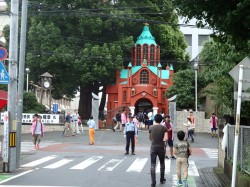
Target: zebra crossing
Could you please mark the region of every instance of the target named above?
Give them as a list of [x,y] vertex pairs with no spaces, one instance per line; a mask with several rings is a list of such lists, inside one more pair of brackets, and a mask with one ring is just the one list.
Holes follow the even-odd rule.
[[201,148],[209,158],[216,159],[218,158],[218,149],[205,148]]
[[[116,158],[105,158],[105,156],[97,155],[91,156],[88,158],[78,159],[80,158],[74,159],[68,159],[54,155],[50,155],[33,161],[22,165],[21,168],[30,168],[35,167],[41,169],[58,169],[61,167],[66,167],[70,170],[86,170],[89,168],[93,167],[97,169],[97,171],[103,172],[110,172],[115,171],[118,167],[122,165],[122,163],[126,163],[126,168],[120,167],[127,173],[134,173],[149,172],[150,159],[141,157],[132,157],[128,158],[123,156]],[[169,174],[175,170],[175,160],[167,159],[165,161],[165,174]],[[189,164],[189,176],[200,176],[196,166],[194,161],[190,159]],[[160,164],[158,161],[156,168],[156,173],[160,173]]]
[[[21,143],[21,152],[27,153],[28,152],[34,151],[34,146],[33,142],[29,141],[24,141],[22,142]],[[42,141],[41,146],[40,144],[40,148],[44,148],[52,145],[59,144],[53,141]],[[0,151],[2,148],[2,143],[0,143]]]

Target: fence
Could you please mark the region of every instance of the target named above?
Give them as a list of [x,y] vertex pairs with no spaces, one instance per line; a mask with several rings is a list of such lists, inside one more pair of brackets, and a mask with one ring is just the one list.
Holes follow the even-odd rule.
[[[239,141],[238,147],[238,151],[237,164],[241,171],[243,171],[249,174],[250,176],[250,126],[240,126]],[[232,161],[233,159],[234,146],[235,132],[235,126],[233,125],[229,125],[228,128],[228,133],[227,160]]]

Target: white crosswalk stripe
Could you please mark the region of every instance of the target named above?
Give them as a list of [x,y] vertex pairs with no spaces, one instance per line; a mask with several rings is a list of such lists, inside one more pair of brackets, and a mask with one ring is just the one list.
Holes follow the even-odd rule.
[[89,158],[86,160],[82,162],[71,168],[69,169],[73,169],[82,170],[97,162],[98,161],[104,157],[102,156],[91,156],[93,157]]
[[37,166],[48,161],[56,158],[56,156],[52,155],[53,156],[48,156],[37,160],[26,164],[21,166],[22,167],[32,167]]
[[[32,141],[28,141],[26,142],[21,142],[21,152],[29,152],[34,151],[34,145]],[[40,148],[44,148],[52,145],[59,144],[53,141],[42,141],[40,145]],[[1,151],[1,147],[2,143],[0,143],[0,149]]]
[[209,158],[217,159],[218,157],[218,149],[205,148],[201,148]]
[[141,172],[146,163],[148,159],[149,158],[137,158],[126,171],[127,172]]
[[114,168],[118,166],[124,159],[112,159],[104,165],[97,170],[102,171],[110,171],[114,170]]
[[189,162],[188,173],[190,176],[199,176],[199,173],[195,164],[194,161],[190,160]]
[[52,164],[45,167],[43,168],[52,169],[58,168],[72,161],[74,160],[64,159],[63,159],[57,162]]
[[[127,163],[131,164],[124,169],[124,164],[123,164],[122,169],[127,173],[141,173],[142,171],[146,171],[150,170],[150,159],[148,158],[134,157],[133,159],[124,157],[120,158],[109,158],[107,159],[103,156],[91,156],[91,157],[84,160],[75,159],[61,159],[60,157],[53,155],[51,155],[31,162],[23,165],[20,167],[33,167],[35,166],[39,168],[39,165],[41,165],[40,169],[41,168],[46,169],[56,169],[65,166],[72,170],[83,170],[89,168],[87,167],[96,166],[98,171],[105,171],[109,172],[113,171],[124,163],[127,165]],[[176,167],[175,160],[172,160],[168,159],[170,160],[165,160],[165,173],[168,174],[176,170]],[[194,161],[193,160],[189,160],[189,166],[188,170],[189,176],[199,176],[199,173],[196,166]],[[156,169],[156,173],[160,173],[160,165],[159,161],[158,161]],[[100,162],[98,162],[102,160],[104,161]],[[78,163],[75,162],[78,161]]]

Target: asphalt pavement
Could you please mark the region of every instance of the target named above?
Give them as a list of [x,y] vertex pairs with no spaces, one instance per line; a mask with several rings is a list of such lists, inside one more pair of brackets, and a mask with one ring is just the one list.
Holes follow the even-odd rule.
[[[100,152],[110,154],[119,154],[119,156],[124,155],[125,151],[125,140],[123,136],[123,133],[118,130],[114,132],[110,129],[104,129],[96,130],[95,139],[95,145],[93,146],[88,145],[89,141],[88,132],[87,127],[84,127],[84,133],[75,136],[71,136],[67,137],[63,136],[63,126],[62,131],[50,132],[46,132],[44,137],[41,143],[41,150],[40,154],[43,154],[42,151],[48,151],[57,153],[61,151],[66,151],[67,146],[64,145],[70,145],[67,151],[73,151],[86,154],[92,152]],[[209,186],[213,185],[218,187],[223,186],[222,182],[218,178],[212,168],[217,166],[217,160],[214,156],[214,158],[203,159],[205,150],[214,150],[218,148],[218,138],[212,138],[210,134],[204,133],[198,133],[194,136],[195,140],[191,145],[193,150],[193,154],[191,157],[196,163],[200,178],[196,178],[196,186],[198,187]],[[136,155],[141,155],[149,157],[150,142],[148,138],[148,130],[139,131],[139,133],[136,144],[136,150],[135,148]],[[40,153],[33,150],[33,146],[31,140],[31,134],[23,134],[22,136],[21,163],[27,161],[27,157]],[[65,158],[72,157],[72,154],[67,154]],[[206,179],[208,175],[209,179]],[[206,182],[210,180],[210,183]],[[177,141],[177,138],[174,139]],[[57,146],[60,144],[61,146]],[[176,132],[175,135],[176,138]]]

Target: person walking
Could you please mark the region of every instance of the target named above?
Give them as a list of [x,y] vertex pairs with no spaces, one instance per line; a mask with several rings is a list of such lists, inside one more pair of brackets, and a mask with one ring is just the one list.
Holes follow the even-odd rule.
[[95,133],[95,127],[96,125],[94,119],[93,121],[93,116],[90,116],[89,120],[88,120],[87,124],[89,127],[89,141],[90,139],[89,145],[94,145]]
[[138,123],[139,129],[143,130],[142,129],[143,124],[144,120],[144,114],[140,111],[137,115]]
[[129,153],[130,141],[131,143],[131,147],[132,151],[131,154],[134,155],[135,155],[135,138],[137,135],[137,128],[134,122],[133,121],[133,116],[129,116],[129,121],[125,124],[124,131],[124,136],[126,139],[126,144],[125,151],[126,149],[125,155],[128,155]]
[[122,130],[123,132],[125,125],[127,122],[126,110],[124,110],[121,115],[121,121],[122,125],[121,132]]
[[72,115],[72,125],[74,134],[80,134],[80,133],[78,125],[78,117],[79,115],[77,110],[74,110],[74,113]]
[[211,130],[212,138],[217,136],[216,132],[218,127],[218,119],[215,114],[216,113],[212,113],[212,116],[210,118],[210,126]]
[[190,111],[190,113],[188,117],[190,118],[193,129],[193,135],[195,135],[195,125],[196,121],[195,123],[195,118],[193,114],[193,111]]
[[68,137],[69,130],[71,133],[73,137],[75,135],[71,127],[71,122],[72,116],[71,118],[70,112],[68,112],[65,118],[65,127],[63,135],[66,131],[66,135],[64,136]]
[[187,129],[187,135],[188,133],[187,137],[187,141],[190,137],[191,139],[191,143],[194,143],[193,133],[194,131],[194,126],[193,125],[190,117],[187,117],[187,124],[184,123],[184,125],[185,125]]
[[122,124],[121,117],[121,113],[120,112],[122,111],[119,110],[116,115],[116,125],[113,129],[113,132],[115,132],[115,130],[119,127],[120,132],[122,132]]
[[[187,182],[188,174],[188,158],[192,151],[190,146],[188,142],[186,141],[184,141],[185,135],[186,134],[182,131],[178,131],[177,133],[177,137],[179,141],[179,142],[175,144],[174,149],[174,153],[176,156],[177,157],[176,162],[176,166],[177,176],[178,180],[177,185],[180,186],[184,185],[184,187],[188,187],[188,180]],[[182,182],[181,178],[181,170],[183,167],[183,170],[184,178]]]
[[167,140],[167,131],[166,127],[160,124],[162,121],[162,115],[160,114],[156,114],[154,118],[155,124],[149,127],[149,139],[151,142],[150,154],[151,160],[151,178],[152,184],[151,182],[151,187],[155,187],[156,185],[156,164],[157,156],[158,156],[160,163],[160,183],[162,184],[166,182],[165,175],[165,157],[164,159],[165,144]]
[[34,117],[37,119],[32,122],[31,131],[33,139],[34,147],[35,151],[36,150],[40,149],[40,145],[41,139],[44,135],[45,129],[44,125],[41,120],[42,118],[43,117],[39,116],[36,114],[38,116]]
[[[173,125],[170,121],[170,117],[171,116],[167,115],[165,116],[165,120],[163,124],[164,124],[167,129],[168,139],[167,143],[169,147],[170,151],[170,158],[172,159],[176,159],[173,154],[173,146],[174,136],[173,129]],[[169,158],[167,155],[164,157],[168,159]]]

